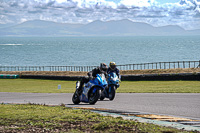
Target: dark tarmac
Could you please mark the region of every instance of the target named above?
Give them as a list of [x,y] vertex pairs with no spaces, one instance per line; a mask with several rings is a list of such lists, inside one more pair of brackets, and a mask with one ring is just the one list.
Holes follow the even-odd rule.
[[26,103],[30,103],[50,105],[59,105],[64,104],[68,107],[83,107],[102,108],[123,111],[136,112],[145,113],[149,113],[166,115],[183,117],[188,118],[195,118],[200,119],[200,94],[198,93],[117,93],[115,99],[112,101],[108,101],[110,100],[106,99],[103,101],[99,101],[94,105],[90,105],[86,103],[81,103],[78,105],[74,105],[72,102],[72,93],[14,93],[0,92],[0,103],[17,103],[21,104]]

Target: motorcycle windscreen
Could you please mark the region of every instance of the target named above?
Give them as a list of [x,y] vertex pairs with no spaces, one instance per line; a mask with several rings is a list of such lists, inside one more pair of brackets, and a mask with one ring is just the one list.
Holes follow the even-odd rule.
[[95,79],[97,79],[99,83],[99,87],[100,86],[104,87],[107,86],[107,82],[104,74],[97,74],[97,78]]
[[113,73],[108,74],[108,78],[109,76],[108,80],[109,84],[116,84],[114,83],[119,82],[118,75],[117,77],[116,73],[113,72]]

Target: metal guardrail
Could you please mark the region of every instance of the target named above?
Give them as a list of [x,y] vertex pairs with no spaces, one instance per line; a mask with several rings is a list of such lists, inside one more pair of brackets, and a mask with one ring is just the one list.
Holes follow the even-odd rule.
[[200,68],[200,60],[198,61],[184,61],[168,62],[158,62],[148,63],[134,64],[118,65],[118,68],[121,70],[138,70],[153,69],[169,69],[184,68]]
[[90,71],[96,67],[98,66],[0,66],[0,71]]
[[[117,65],[117,67],[121,70],[137,70],[154,69],[168,69],[185,68],[200,68],[200,60],[198,61],[185,61],[167,62],[159,62],[147,63],[135,64]],[[90,71],[98,66],[0,66],[0,71],[87,71],[85,72]]]

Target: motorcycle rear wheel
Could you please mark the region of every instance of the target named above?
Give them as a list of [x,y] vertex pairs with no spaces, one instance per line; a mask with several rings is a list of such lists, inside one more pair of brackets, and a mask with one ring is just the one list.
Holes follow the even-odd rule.
[[80,102],[79,95],[78,97],[77,92],[76,92],[73,94],[72,101],[74,104],[79,104]]
[[93,93],[94,88],[92,89],[91,90],[88,95],[89,99],[87,100],[89,100],[89,104],[94,104],[98,101],[99,97],[99,93],[98,89]]

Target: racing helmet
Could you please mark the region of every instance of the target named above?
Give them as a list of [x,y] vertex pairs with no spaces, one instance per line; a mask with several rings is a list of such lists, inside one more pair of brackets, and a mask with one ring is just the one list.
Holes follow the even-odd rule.
[[108,68],[106,64],[105,63],[101,63],[100,66],[100,71],[105,72],[106,72]]
[[111,70],[114,70],[116,67],[116,63],[114,62],[110,62],[109,66]]

